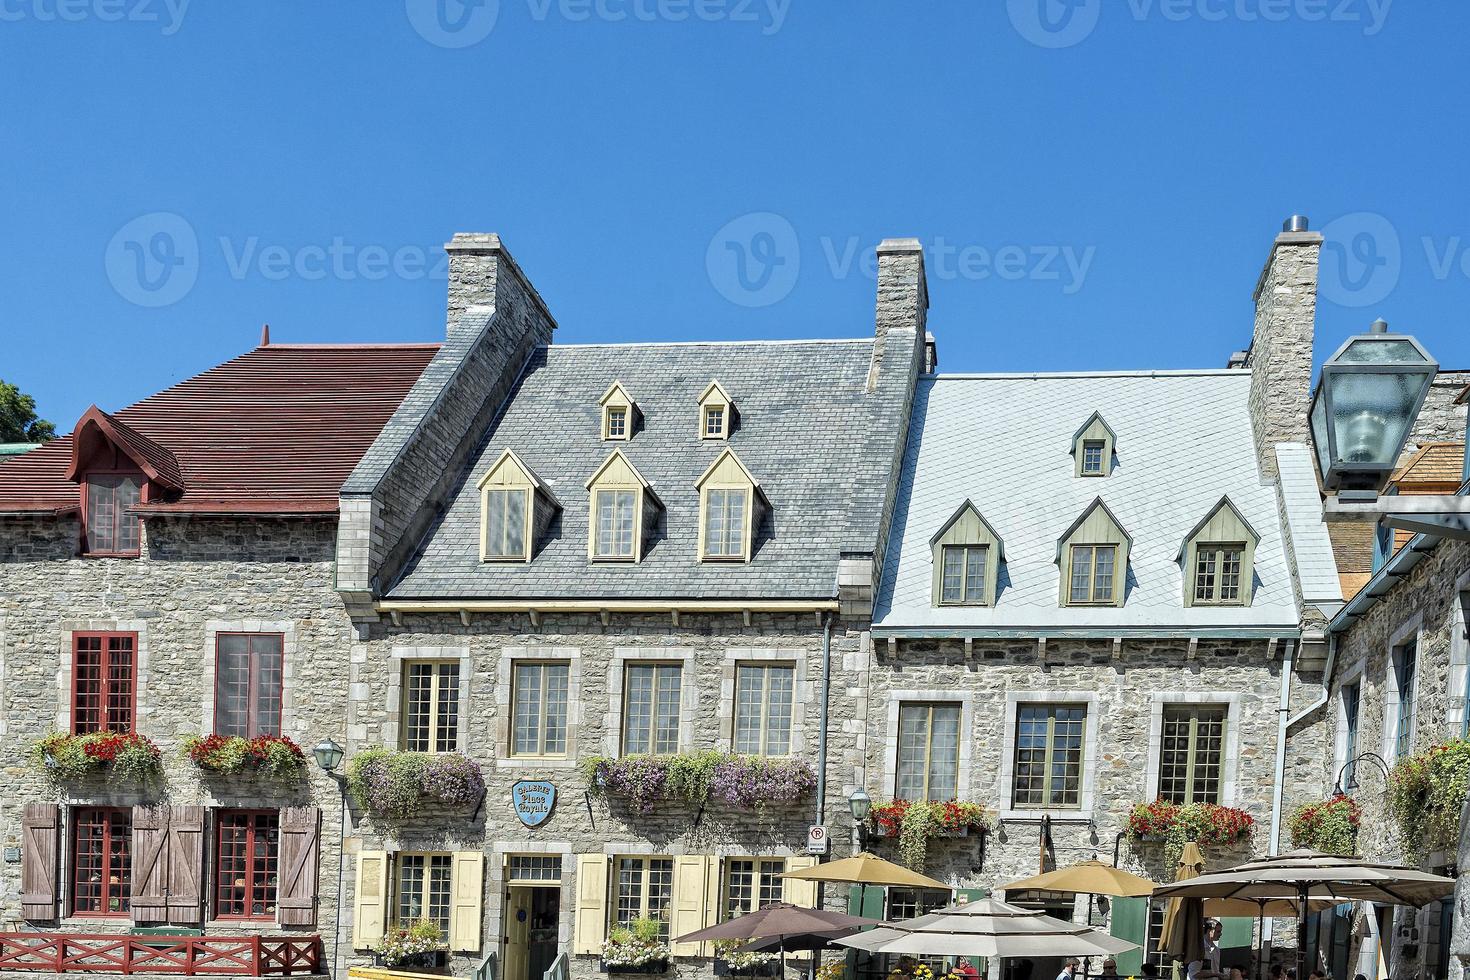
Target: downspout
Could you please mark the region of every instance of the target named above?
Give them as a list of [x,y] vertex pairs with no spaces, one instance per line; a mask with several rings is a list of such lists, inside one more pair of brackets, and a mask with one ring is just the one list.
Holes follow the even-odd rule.
[[[1279,853],[1281,825],[1281,809],[1283,802],[1286,759],[1286,739],[1290,721],[1290,708],[1291,682],[1296,640],[1285,640],[1277,716],[1278,722],[1271,819],[1269,853],[1275,854]],[[1262,945],[1269,943],[1273,935],[1272,920],[1264,919],[1262,923]]]
[[830,664],[831,615],[824,612],[823,617],[821,696],[817,777],[815,823],[821,826],[824,822],[825,812],[826,777],[828,750],[828,728],[831,672]]

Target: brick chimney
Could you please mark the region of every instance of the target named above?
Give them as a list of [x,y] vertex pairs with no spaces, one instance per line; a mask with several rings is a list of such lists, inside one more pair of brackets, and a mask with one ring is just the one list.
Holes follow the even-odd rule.
[[929,302],[922,246],[916,238],[884,239],[877,247],[878,271],[876,313],[876,334],[867,388],[871,392],[877,389],[890,334],[897,334],[896,339],[921,350],[916,364],[924,364],[925,358],[923,348],[928,336],[926,327]]
[[1308,418],[1313,368],[1313,343],[1321,233],[1309,231],[1306,217],[1295,215],[1287,219],[1275,242],[1254,290],[1255,318],[1252,342],[1244,364],[1252,373],[1249,403],[1259,466],[1263,476],[1274,478],[1278,474],[1274,445],[1284,442],[1310,444]]

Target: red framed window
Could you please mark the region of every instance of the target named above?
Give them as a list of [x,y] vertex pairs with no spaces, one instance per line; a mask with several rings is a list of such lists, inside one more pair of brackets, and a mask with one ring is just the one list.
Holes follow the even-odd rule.
[[101,732],[129,733],[133,731],[136,700],[136,659],[137,633],[78,632],[73,634],[74,653],[73,666],[73,731],[78,734]]
[[215,696],[215,732],[221,735],[251,738],[262,735],[280,735],[283,680],[283,634],[220,633],[217,637],[217,650]]
[[220,811],[217,824],[217,884],[215,914],[217,918],[273,919],[276,912],[279,835],[279,820],[277,812],[243,811]]
[[140,553],[141,519],[126,510],[140,502],[144,480],[140,474],[95,474],[88,476],[85,485],[84,536],[83,553],[94,555],[136,556]]
[[74,873],[72,885],[72,914],[82,916],[126,916],[129,912],[132,825],[130,809],[124,808],[80,808],[75,811],[74,856]]

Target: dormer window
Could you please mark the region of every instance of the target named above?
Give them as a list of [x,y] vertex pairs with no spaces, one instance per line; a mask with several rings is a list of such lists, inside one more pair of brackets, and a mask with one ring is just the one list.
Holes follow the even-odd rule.
[[1111,473],[1116,441],[1115,433],[1098,412],[1094,412],[1074,435],[1071,452],[1075,459],[1075,477],[1107,477]]
[[183,490],[183,479],[177,460],[168,449],[123,422],[93,406],[78,421],[72,440],[72,458],[64,477],[82,487],[81,553],[93,557],[138,557],[142,549],[142,518],[132,509],[166,500]]
[[527,562],[532,558],[537,540],[559,507],[556,499],[519,456],[511,450],[505,450],[477,484],[481,494],[481,557],[483,561],[508,562]]
[[753,550],[754,533],[768,504],[759,484],[732,451],[726,448],[695,484],[701,495],[699,551],[701,561],[750,561]]
[[727,439],[733,426],[735,418],[735,409],[729,395],[718,381],[712,381],[706,388],[699,399],[700,413],[700,421],[699,434],[701,439]]
[[1176,557],[1181,564],[1184,580],[1184,603],[1186,607],[1203,605],[1244,606],[1250,604],[1254,577],[1253,560],[1259,536],[1227,496],[1222,498],[1186,536]]
[[615,450],[587,482],[586,488],[589,492],[589,560],[603,562],[638,562],[643,556],[647,534],[655,524],[660,503],[647,482],[620,450]]
[[637,409],[636,405],[631,397],[619,382],[615,382],[600,399],[599,404],[602,410],[602,439],[606,441],[626,441],[632,436]]
[[966,500],[930,540],[934,563],[934,576],[932,601],[935,606],[967,605],[978,606],[994,606],[1000,562],[1004,559],[1003,544],[999,536],[970,501]]
[[85,553],[94,555],[138,556],[141,544],[141,519],[128,511],[140,503],[144,481],[141,474],[93,474],[88,475],[85,485]]
[[1060,573],[1060,603],[1064,606],[1120,606],[1124,604],[1131,537],[1099,497],[1082,514],[1058,541],[1056,558]]

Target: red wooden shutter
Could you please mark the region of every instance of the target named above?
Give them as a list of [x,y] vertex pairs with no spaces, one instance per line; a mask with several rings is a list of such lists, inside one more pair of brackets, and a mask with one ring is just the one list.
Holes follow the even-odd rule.
[[201,921],[203,897],[202,883],[204,854],[204,823],[205,809],[201,806],[181,806],[171,808],[168,830],[168,862],[167,920],[170,924],[195,925]]
[[133,921],[139,923],[161,923],[167,921],[166,903],[168,864],[168,830],[170,810],[167,806],[149,807],[136,805],[133,809],[133,828],[130,912]]
[[22,881],[21,888],[22,916],[28,920],[51,921],[58,917],[58,900],[59,807],[55,804],[33,803],[25,805],[23,813]]
[[315,924],[318,892],[318,875],[320,810],[315,807],[282,808],[280,815],[279,880],[277,897],[278,923],[283,926],[310,926]]

